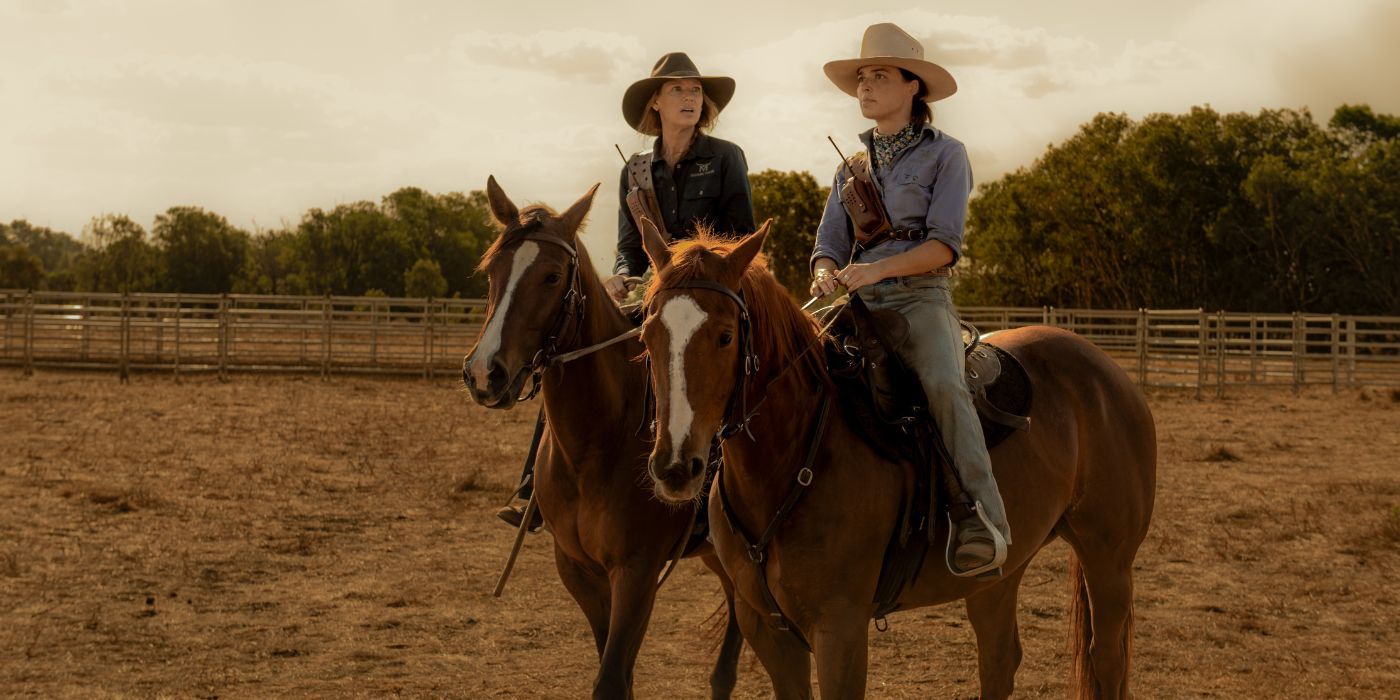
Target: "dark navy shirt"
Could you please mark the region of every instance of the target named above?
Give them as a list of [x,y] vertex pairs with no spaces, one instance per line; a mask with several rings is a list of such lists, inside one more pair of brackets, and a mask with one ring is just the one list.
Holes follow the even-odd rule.
[[[701,133],[675,169],[658,157],[652,163],[653,184],[665,226],[674,241],[692,236],[698,224],[706,224],[717,234],[740,236],[755,231],[751,189],[747,176],[747,164],[742,150],[735,144]],[[626,166],[621,175],[617,254],[613,272],[641,276],[650,266],[642,245],[639,230],[627,207],[625,198],[630,186]],[[661,139],[655,141],[653,153],[664,154]]]

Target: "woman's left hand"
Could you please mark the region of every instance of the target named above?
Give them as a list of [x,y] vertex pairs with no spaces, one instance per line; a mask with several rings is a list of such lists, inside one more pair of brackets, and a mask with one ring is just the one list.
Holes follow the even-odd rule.
[[849,292],[854,292],[862,287],[879,282],[886,278],[880,262],[873,263],[861,263],[851,264],[837,273],[837,278]]

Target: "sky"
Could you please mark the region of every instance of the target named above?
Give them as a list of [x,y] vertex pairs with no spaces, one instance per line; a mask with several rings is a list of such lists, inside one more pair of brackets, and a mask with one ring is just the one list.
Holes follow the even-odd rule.
[[822,63],[858,56],[861,33],[870,23],[894,22],[922,41],[928,58],[948,68],[961,86],[956,95],[935,105],[935,125],[967,144],[977,181],[986,182],[1025,165],[1101,111],[1137,117],[1207,104],[1222,112],[1305,107],[1322,123],[1340,103],[1365,103],[1384,113],[1400,113],[1400,0],[1153,0],[996,0],[927,2],[668,2],[267,0],[0,0],[0,222],[20,218],[78,235],[93,216],[121,212],[146,227],[169,206],[202,206],[251,231],[295,224],[307,209],[380,198],[404,185],[439,192],[481,190],[492,173],[516,202],[543,202],[561,210],[601,181],[585,241],[599,263],[611,258],[617,222],[618,143],[628,154],[650,146],[621,120],[621,94],[666,51],[686,51],[705,74],[732,76],[739,87],[713,133],[743,147],[751,170],[809,170],[825,183],[836,163],[826,136],[855,151],[857,133],[869,127],[854,101],[825,80]]

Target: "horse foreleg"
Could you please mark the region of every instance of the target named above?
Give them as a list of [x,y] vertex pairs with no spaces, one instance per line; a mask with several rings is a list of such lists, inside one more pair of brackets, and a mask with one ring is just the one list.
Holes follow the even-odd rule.
[[593,694],[595,698],[631,698],[634,666],[654,604],[658,569],[619,568],[608,572],[611,583],[611,613],[609,619],[609,633],[602,655],[600,667]]
[[968,618],[976,634],[981,700],[1008,698],[1013,691],[1015,673],[1022,659],[1022,651],[1016,615],[1019,586],[1026,568],[1024,564],[1020,569],[1009,573],[995,584],[968,597],[965,601]]
[[608,636],[610,609],[610,593],[607,580],[581,566],[563,552],[560,548],[555,547],[556,568],[563,584],[585,614],[594,637],[598,655],[601,659]]
[[849,606],[833,611],[828,611],[818,623],[812,635],[813,650],[816,658],[818,680],[823,698],[864,698],[867,676],[869,623],[871,610],[866,607]]
[[811,684],[811,656],[793,632],[775,629],[766,623],[765,616],[752,608],[743,599],[735,597],[734,602],[735,615],[744,636],[770,677],[776,700],[808,700],[812,697]]
[[726,622],[723,640],[710,678],[711,696],[713,700],[725,700],[731,697],[737,681],[737,665],[743,642],[742,634],[737,621],[733,583],[723,569],[715,555],[708,554],[701,557],[705,564],[719,577],[726,601]]

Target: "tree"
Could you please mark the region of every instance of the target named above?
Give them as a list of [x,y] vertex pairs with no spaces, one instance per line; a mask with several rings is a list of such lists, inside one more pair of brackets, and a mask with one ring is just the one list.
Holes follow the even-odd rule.
[[1064,143],[1052,147],[1033,164],[981,186],[971,203],[964,252],[968,261],[956,290],[959,303],[1124,308],[1220,308],[1263,311],[1393,311],[1400,293],[1391,261],[1399,250],[1396,220],[1400,186],[1387,125],[1395,118],[1358,108],[1340,109],[1329,131],[1318,126],[1306,111],[1264,110],[1257,114],[1220,114],[1206,107],[1181,115],[1157,114],[1136,122],[1123,115],[1100,114]]
[[31,252],[27,246],[19,244],[0,244],[0,288],[32,290],[37,289],[44,277],[44,269],[42,260]]
[[809,260],[830,187],[821,187],[809,172],[784,172],[770,169],[750,176],[756,222],[760,223],[772,217],[773,223],[765,245],[770,268],[781,283],[797,298],[806,299],[810,280]]
[[447,290],[448,285],[437,262],[429,259],[419,259],[404,275],[404,282],[405,294],[410,297],[442,297]]
[[171,207],[163,214],[157,216],[152,231],[156,245],[162,253],[166,280],[165,287],[171,291],[190,293],[222,293],[231,291],[236,276],[245,266],[249,248],[249,234],[230,225],[225,218],[197,207]]
[[146,233],[144,229],[124,215],[110,214],[94,218],[84,230],[86,249],[77,266],[77,286],[82,291],[127,292],[155,291],[162,277],[160,252],[146,240]]
[[83,246],[69,234],[30,224],[27,220],[18,219],[7,225],[0,223],[0,239],[26,247],[29,253],[37,257],[42,265],[44,276],[36,285],[45,289],[72,290],[75,284],[75,264],[83,252]]

